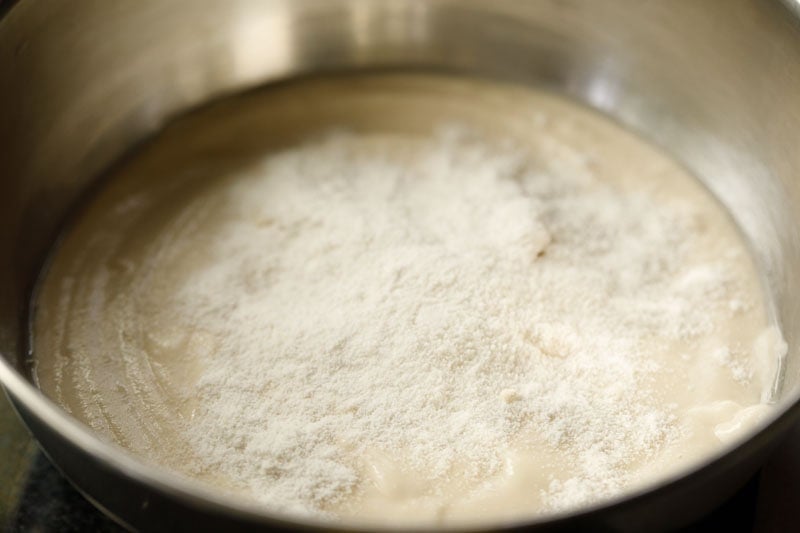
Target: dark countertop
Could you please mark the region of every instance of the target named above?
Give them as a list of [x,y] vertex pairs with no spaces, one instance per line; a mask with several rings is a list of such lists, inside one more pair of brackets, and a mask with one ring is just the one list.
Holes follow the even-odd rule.
[[[0,490],[0,530],[15,533],[36,533],[120,532],[124,530],[96,509],[66,481],[41,452],[16,416],[4,395],[0,395]],[[761,471],[743,489],[716,511],[684,531],[693,532],[717,530],[729,533],[746,532],[773,533],[789,531],[800,531],[800,426],[776,451]]]
[[27,533],[31,532],[46,533],[121,532],[125,530],[98,511],[69,484],[42,453],[13,410],[4,394],[0,394],[0,531]]
[[0,393],[0,459],[0,513],[0,530],[5,531],[4,525],[8,524],[28,475],[29,466],[39,451],[22,424],[16,417],[4,394]]

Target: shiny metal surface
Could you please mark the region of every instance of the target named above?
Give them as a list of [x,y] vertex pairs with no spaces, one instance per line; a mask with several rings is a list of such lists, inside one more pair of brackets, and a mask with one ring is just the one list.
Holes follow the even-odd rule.
[[779,392],[785,412],[771,426],[741,446],[690,475],[611,505],[539,524],[543,529],[588,525],[621,529],[676,526],[719,502],[748,477],[775,439],[799,415],[800,356],[795,349],[800,333],[800,20],[796,0],[603,0],[293,0],[116,0],[20,0],[0,19],[0,354],[0,379],[45,450],[78,486],[127,523],[146,529],[256,527],[266,524],[290,525],[141,464],[113,446],[101,443],[31,386],[24,338],[29,296],[36,275],[68,209],[104,168],[172,117],[210,99],[294,75],[346,69],[403,67],[443,69],[550,87],[599,109],[666,148],[702,179],[729,209],[749,239],[775,298],[775,315],[791,348]]

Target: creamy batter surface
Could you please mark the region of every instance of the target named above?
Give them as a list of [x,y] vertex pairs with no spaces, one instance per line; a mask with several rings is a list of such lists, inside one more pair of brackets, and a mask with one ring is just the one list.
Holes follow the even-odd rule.
[[785,343],[768,321],[764,294],[746,248],[725,212],[693,178],[661,152],[601,116],[545,92],[460,78],[401,74],[307,80],[278,86],[212,105],[176,121],[119,167],[80,213],[53,256],[39,289],[34,320],[35,374],[43,391],[105,438],[156,464],[291,515],[399,525],[502,522],[562,511],[619,496],[704,460],[753,428],[769,414],[769,393]]

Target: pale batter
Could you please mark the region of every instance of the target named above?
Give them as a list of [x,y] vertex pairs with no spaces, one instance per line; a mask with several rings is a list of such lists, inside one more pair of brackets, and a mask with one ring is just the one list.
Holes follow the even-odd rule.
[[724,211],[682,168],[630,133],[589,111],[543,92],[462,79],[414,74],[312,80],[281,86],[214,105],[179,120],[119,168],[66,234],[40,287],[34,326],[37,380],[45,392],[102,435],[149,460],[286,513],[397,525],[505,521],[560,511],[618,496],[704,459],[756,426],[769,413],[768,396],[785,343],[768,322],[764,296],[745,246]]

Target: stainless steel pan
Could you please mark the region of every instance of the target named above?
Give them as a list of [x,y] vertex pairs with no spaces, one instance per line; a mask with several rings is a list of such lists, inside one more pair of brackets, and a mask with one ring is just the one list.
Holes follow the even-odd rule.
[[109,164],[172,117],[208,100],[282,78],[309,73],[369,68],[420,67],[463,72],[552,88],[603,111],[667,149],[690,168],[729,208],[749,240],[774,296],[774,309],[791,349],[780,381],[776,383],[782,413],[769,426],[697,470],[608,505],[525,525],[545,530],[589,526],[595,529],[661,529],[681,524],[712,508],[748,478],[783,432],[798,419],[800,297],[800,5],[794,0],[279,0],[21,0],[4,9],[0,27],[0,380],[26,423],[55,464],[97,504],[132,527],[148,530],[256,529],[265,526],[301,527],[150,468],[116,447],[100,442],[91,432],[48,400],[31,383],[26,337],[30,290],[67,210]]

